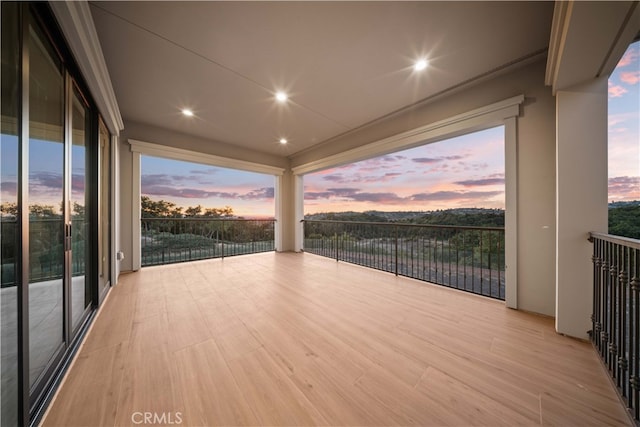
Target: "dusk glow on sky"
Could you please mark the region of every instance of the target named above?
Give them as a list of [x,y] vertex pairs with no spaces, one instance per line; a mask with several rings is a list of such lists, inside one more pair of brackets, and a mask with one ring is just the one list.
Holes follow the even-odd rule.
[[614,72],[609,79],[609,95],[608,112],[609,130],[608,134],[609,146],[608,152],[609,156],[608,172],[609,182],[609,201],[621,201],[640,200],[640,41],[632,44],[619,62]]
[[141,194],[156,200],[164,199],[184,208],[200,205],[204,208],[221,208],[225,206],[232,207],[235,215],[250,218],[274,217],[275,212],[274,195],[275,177],[271,175],[249,172],[147,156],[142,156],[141,165]]
[[305,193],[305,214],[327,212],[379,210],[384,211],[422,211],[466,207],[504,208],[504,129],[503,126],[355,163],[310,174],[304,177]]

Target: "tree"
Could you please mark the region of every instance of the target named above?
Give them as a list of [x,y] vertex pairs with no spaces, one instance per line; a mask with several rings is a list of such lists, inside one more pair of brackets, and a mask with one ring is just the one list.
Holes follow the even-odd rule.
[[188,217],[195,217],[199,216],[202,212],[202,205],[198,205],[194,207],[190,207],[186,208],[185,212],[185,216]]
[[203,215],[204,217],[221,218],[225,218],[232,217],[233,215],[233,210],[230,206],[226,206],[223,208],[207,208],[204,213]]
[[31,216],[39,217],[42,218],[53,217],[57,216],[53,205],[30,204],[29,208],[29,212]]
[[85,206],[80,204],[76,202],[73,202],[73,213],[76,217],[83,218],[84,218],[85,214]]
[[0,212],[4,217],[4,215],[11,216],[17,216],[18,212],[17,203],[3,202],[0,206]]
[[141,210],[142,218],[181,218],[185,217],[190,218],[202,217],[209,218],[229,218],[233,217],[233,210],[229,205],[222,208],[208,208],[204,209],[201,205],[187,207],[186,209],[171,202],[163,200],[156,201],[146,196],[141,196]]
[[143,218],[178,218],[182,217],[182,207],[177,207],[174,203],[162,200],[158,201],[154,201],[147,196],[141,196],[141,212]]

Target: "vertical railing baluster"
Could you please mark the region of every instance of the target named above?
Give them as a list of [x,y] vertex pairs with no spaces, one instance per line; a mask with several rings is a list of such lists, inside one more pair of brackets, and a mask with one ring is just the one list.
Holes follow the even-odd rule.
[[629,400],[630,404],[634,411],[634,419],[640,420],[640,331],[640,249],[634,249],[634,261],[635,265],[633,271],[633,277],[630,285],[633,301],[633,310],[631,314],[633,317],[633,344],[633,352],[631,358],[633,365],[632,374],[629,381],[633,395]]
[[628,367],[627,350],[628,326],[627,322],[628,318],[627,311],[627,294],[629,263],[629,248],[622,247],[622,251],[621,270],[619,274],[620,292],[620,300],[619,311],[620,315],[619,326],[619,350],[618,355],[619,379],[618,386],[621,387],[622,397],[628,397]]
[[395,274],[397,277],[398,273],[398,225],[394,226],[395,242]]
[[592,233],[590,240],[593,244],[593,306],[591,339],[595,349],[600,355],[621,397],[626,403],[636,421],[640,420],[640,245],[637,241]]

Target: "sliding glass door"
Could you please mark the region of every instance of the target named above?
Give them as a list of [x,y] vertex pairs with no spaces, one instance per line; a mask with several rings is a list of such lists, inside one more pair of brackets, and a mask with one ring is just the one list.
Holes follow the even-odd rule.
[[62,367],[68,362],[91,313],[97,307],[99,291],[103,296],[109,285],[109,218],[98,228],[99,212],[109,212],[108,158],[102,159],[108,152],[109,134],[105,127],[99,131],[99,116],[75,66],[46,4],[2,2],[2,101],[0,153],[1,225],[1,311],[1,425],[24,425],[40,416]]
[[85,318],[91,302],[91,292],[86,275],[87,271],[86,267],[89,263],[88,256],[88,245],[87,236],[90,231],[88,218],[86,214],[88,179],[87,171],[88,157],[88,139],[91,135],[90,128],[90,112],[79,91],[74,86],[72,96],[71,130],[72,129],[70,152],[68,160],[70,164],[67,180],[70,186],[69,192],[70,206],[69,215],[70,219],[68,223],[70,240],[70,261],[69,276],[71,291],[71,331],[74,335],[81,322]]
[[52,366],[63,349],[65,339],[64,310],[65,236],[65,76],[61,61],[47,38],[35,23],[30,23],[28,30],[29,68],[29,142],[23,149],[28,156],[28,176],[23,176],[27,181],[29,221],[29,293],[29,384],[32,389],[41,377],[46,375],[47,367]]
[[18,289],[20,278],[19,270],[20,242],[18,223],[18,192],[19,132],[18,126],[20,102],[20,93],[19,89],[20,73],[19,61],[20,55],[20,29],[17,3],[2,2],[1,7],[1,86],[0,183],[0,337],[0,374],[1,384],[0,419],[3,425],[18,425],[20,417],[18,411],[19,376],[18,371],[19,350],[18,341]]

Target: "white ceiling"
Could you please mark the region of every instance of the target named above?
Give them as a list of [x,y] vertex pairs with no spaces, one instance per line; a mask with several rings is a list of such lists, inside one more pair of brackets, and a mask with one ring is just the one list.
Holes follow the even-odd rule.
[[[91,9],[124,121],[131,120],[277,155],[291,155],[444,90],[544,49],[548,46],[553,10],[553,2],[158,2],[93,2]],[[413,61],[426,56],[432,65],[420,74],[412,70]],[[276,90],[286,90],[291,100],[283,106],[274,100]],[[180,108],[191,107],[197,116],[190,119],[181,115]],[[282,136],[290,140],[286,146],[277,142]]]

